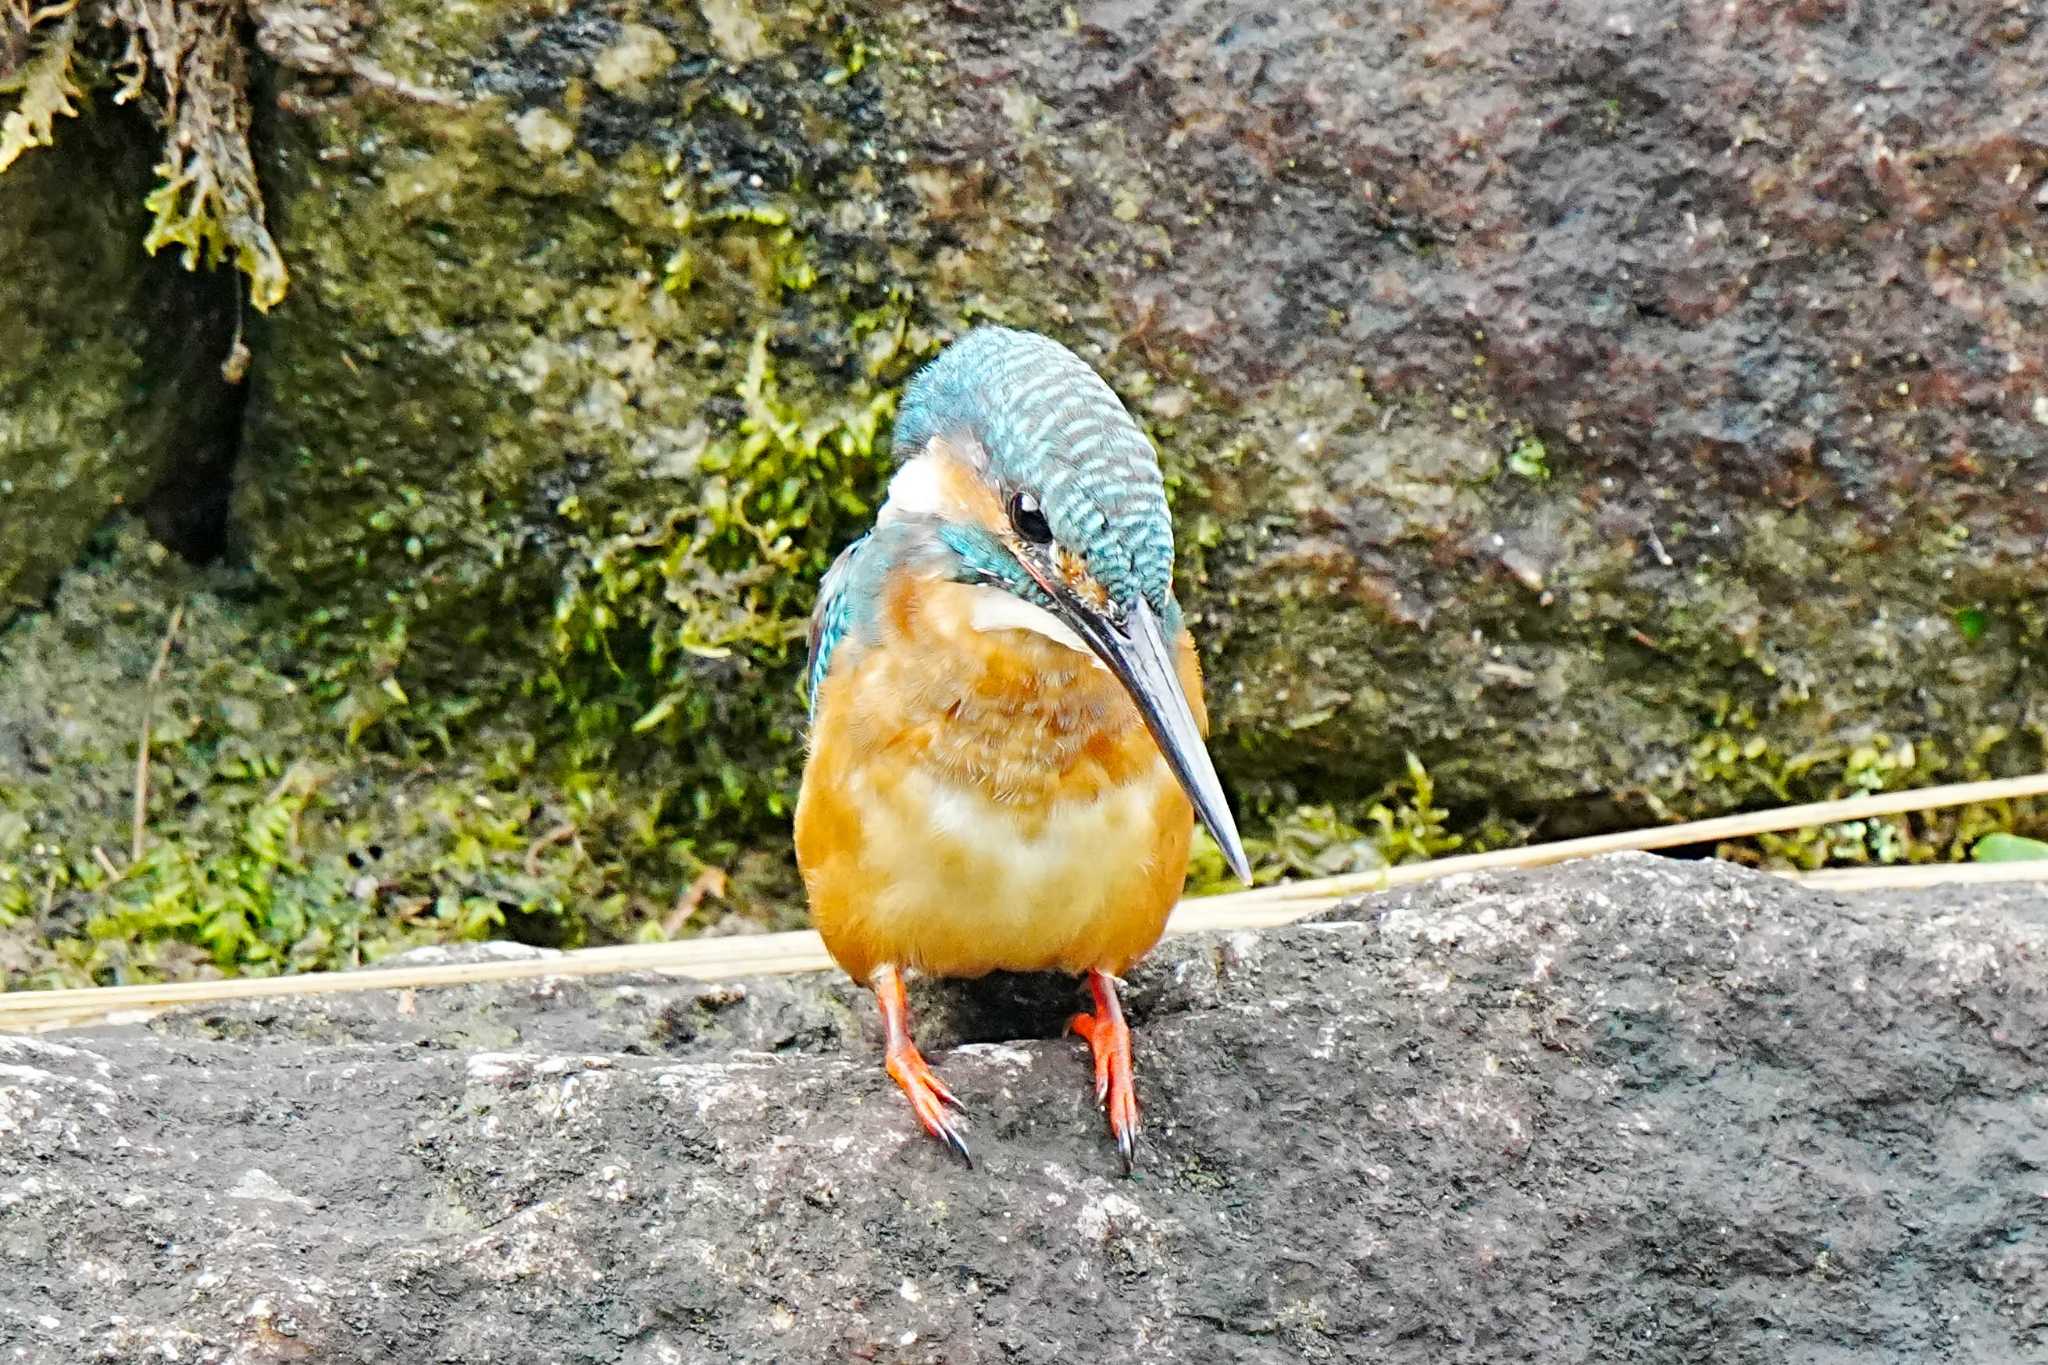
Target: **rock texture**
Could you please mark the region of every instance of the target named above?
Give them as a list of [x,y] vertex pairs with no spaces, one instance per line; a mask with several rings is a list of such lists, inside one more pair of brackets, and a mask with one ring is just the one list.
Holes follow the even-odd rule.
[[1123,1180],[1089,1101],[1079,1044],[1054,1036],[1073,992],[1056,982],[991,982],[922,992],[924,1033],[940,1068],[976,1113],[974,1172],[918,1136],[876,1063],[865,1007],[846,983],[817,977],[710,986],[639,977],[245,1004],[62,1037],[0,1039],[0,1360],[481,1362],[1269,1360],[2014,1361],[2048,1354],[2047,901],[2015,892],[1845,902],[1723,866],[1624,857],[1533,874],[1463,879],[1359,902],[1321,921],[1271,933],[1170,940],[1132,984],[1150,1140],[1139,1178]]

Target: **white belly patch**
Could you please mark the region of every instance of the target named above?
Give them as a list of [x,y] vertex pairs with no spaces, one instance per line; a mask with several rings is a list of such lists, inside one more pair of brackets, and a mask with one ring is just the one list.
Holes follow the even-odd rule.
[[1057,807],[1040,822],[1030,821],[976,789],[957,786],[928,773],[911,774],[887,796],[867,806],[864,861],[877,889],[866,914],[884,939],[914,944],[929,931],[952,943],[965,939],[986,944],[1003,965],[1026,971],[1042,964],[1027,960],[1038,954],[1055,961],[1068,946],[1098,931],[1103,915],[1132,913],[1131,898],[1150,883],[1160,835],[1162,786],[1174,781],[1162,758],[1142,779],[1088,801]]

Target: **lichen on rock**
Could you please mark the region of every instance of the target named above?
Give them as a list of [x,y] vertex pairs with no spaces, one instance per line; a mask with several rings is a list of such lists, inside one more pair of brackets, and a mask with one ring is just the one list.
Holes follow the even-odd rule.
[[0,12],[0,37],[6,44],[0,51],[0,95],[13,94],[15,103],[0,118],[0,171],[4,171],[25,152],[35,147],[51,145],[56,120],[78,114],[77,100],[81,94],[73,68],[77,57],[77,0],[64,0],[45,6],[31,7],[30,0],[11,0]]
[[[109,96],[116,104],[138,103],[151,110],[161,134],[155,184],[143,200],[152,217],[141,244],[152,253],[170,245],[180,247],[186,269],[232,262],[245,278],[248,301],[260,311],[273,307],[286,288],[284,268],[268,226],[250,145],[251,101],[245,27],[254,19],[271,28],[280,14],[305,10],[287,0],[52,0],[5,0],[0,10],[0,97],[15,96],[0,121],[0,172],[5,172],[25,151],[54,144],[57,119],[78,116],[81,99]],[[89,26],[123,34],[126,49],[111,62],[109,53],[88,57],[80,34]]]
[[[591,9],[472,33],[429,6],[410,23],[392,6],[366,53],[388,69],[466,91],[461,112],[352,101],[292,124],[274,154],[272,182],[301,289],[269,328],[239,483],[238,520],[258,570],[319,606],[300,637],[315,683],[362,742],[397,750],[507,708],[541,740],[533,756],[573,803],[628,789],[651,838],[687,838],[698,854],[728,860],[777,821],[792,780],[800,701],[786,684],[816,575],[871,506],[884,474],[893,386],[934,343],[876,244],[838,221],[874,183],[875,91],[845,77],[855,34],[843,19],[786,17],[750,64],[731,66],[713,29],[683,10],[628,24]],[[364,214],[388,216],[396,231],[362,234]]]

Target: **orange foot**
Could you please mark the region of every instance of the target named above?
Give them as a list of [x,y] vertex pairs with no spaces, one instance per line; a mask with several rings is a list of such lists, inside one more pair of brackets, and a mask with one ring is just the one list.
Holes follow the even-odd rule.
[[932,1072],[912,1041],[905,988],[899,969],[887,964],[876,971],[870,981],[882,1013],[885,1030],[885,1070],[908,1097],[914,1114],[927,1133],[950,1146],[971,1168],[972,1158],[954,1117],[946,1112],[947,1105],[964,1116],[966,1108]]
[[1088,1041],[1094,1059],[1096,1101],[1103,1105],[1108,1123],[1128,1175],[1134,1167],[1138,1122],[1130,1034],[1116,991],[1115,978],[1097,969],[1088,973],[1095,1004],[1095,1014],[1074,1014],[1068,1027]]

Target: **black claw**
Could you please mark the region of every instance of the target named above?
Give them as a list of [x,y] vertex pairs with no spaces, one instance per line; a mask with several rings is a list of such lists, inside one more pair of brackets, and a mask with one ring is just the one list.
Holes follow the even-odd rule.
[[950,1126],[944,1126],[941,1131],[941,1135],[946,1143],[956,1152],[970,1171],[974,1168],[973,1158],[964,1140],[957,1131]]
[[1134,1132],[1127,1131],[1117,1135],[1116,1145],[1123,1162],[1125,1175],[1129,1176],[1134,1173],[1136,1162],[1136,1137]]

